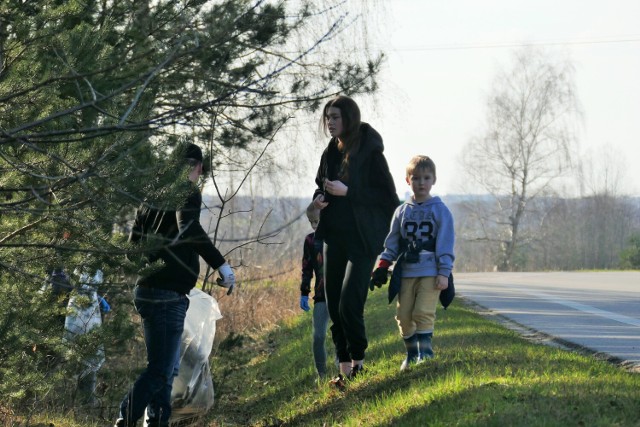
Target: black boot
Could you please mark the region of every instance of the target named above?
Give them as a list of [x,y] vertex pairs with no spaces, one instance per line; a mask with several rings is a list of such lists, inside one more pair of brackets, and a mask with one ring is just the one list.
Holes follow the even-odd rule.
[[400,369],[402,371],[408,369],[410,365],[415,363],[419,356],[418,338],[416,333],[410,337],[403,340],[406,348],[407,354],[406,359],[402,363]]
[[432,359],[434,356],[434,352],[433,352],[431,339],[433,334],[431,333],[417,333],[418,351],[419,352],[418,357],[419,362],[423,361],[427,359]]

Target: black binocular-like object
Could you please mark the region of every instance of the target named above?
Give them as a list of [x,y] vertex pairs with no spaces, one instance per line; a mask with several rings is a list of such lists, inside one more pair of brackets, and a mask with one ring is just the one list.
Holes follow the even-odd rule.
[[435,250],[435,241],[431,240],[423,241],[421,240],[408,241],[407,249],[405,255],[404,261],[408,263],[419,263],[420,259],[419,253],[423,250],[434,252]]
[[418,240],[409,242],[407,250],[405,256],[405,262],[410,263],[419,263],[419,254],[422,249],[422,242]]

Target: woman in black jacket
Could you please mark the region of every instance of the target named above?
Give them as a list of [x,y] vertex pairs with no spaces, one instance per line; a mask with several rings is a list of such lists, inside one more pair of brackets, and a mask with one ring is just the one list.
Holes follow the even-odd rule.
[[364,311],[370,277],[376,257],[382,249],[393,213],[399,203],[392,177],[383,153],[384,148],[381,136],[369,124],[361,122],[359,109],[354,100],[345,96],[339,96],[325,104],[321,121],[323,129],[332,136],[322,155],[316,178],[317,187],[313,198],[315,206],[321,210],[320,222],[316,231],[316,238],[324,240],[325,287],[327,304],[332,322],[331,332],[340,365],[340,375],[331,382],[342,388],[346,378],[352,378],[362,369],[366,349],[368,344],[365,330]]

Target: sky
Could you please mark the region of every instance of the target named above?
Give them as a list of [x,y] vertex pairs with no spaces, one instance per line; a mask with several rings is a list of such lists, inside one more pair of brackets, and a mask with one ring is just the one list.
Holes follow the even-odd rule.
[[540,0],[532,1],[510,0],[373,0],[382,13],[370,13],[369,31],[375,34],[373,43],[386,53],[387,60],[380,76],[380,91],[371,102],[359,103],[363,117],[381,133],[385,142],[385,152],[400,195],[409,189],[404,180],[404,169],[409,158],[418,153],[429,155],[437,164],[438,180],[432,192],[441,195],[466,193],[459,160],[463,147],[471,138],[480,134],[486,113],[485,104],[494,76],[499,69],[508,67],[513,50],[528,44],[538,45],[554,54],[568,55],[574,65],[578,99],[584,115],[578,130],[579,154],[582,159],[591,159],[596,183],[614,168],[620,183],[618,190],[621,194],[640,195],[640,168],[636,164],[640,131],[640,0]]
[[[640,196],[640,167],[636,165],[640,138],[640,0],[346,0],[343,4],[352,9],[361,21],[355,33],[345,32],[343,39],[329,47],[335,54],[352,55],[365,45],[371,54],[384,51],[386,60],[378,77],[379,91],[372,96],[354,97],[361,109],[362,119],[378,130],[384,139],[385,153],[400,199],[405,198],[409,188],[405,181],[405,166],[414,154],[426,154],[436,162],[438,179],[431,193],[441,196],[474,192],[465,181],[460,159],[464,147],[472,138],[481,136],[486,114],[486,100],[491,91],[494,76],[501,70],[509,70],[513,51],[527,45],[534,45],[546,50],[551,56],[567,58],[574,64],[577,96],[583,115],[582,123],[576,123],[577,139],[576,158],[590,165],[586,187],[601,190],[605,184],[619,195]],[[319,117],[304,118],[294,134],[283,133],[282,142],[269,149],[269,155],[282,161],[270,177],[263,175],[249,183],[251,190],[290,196],[311,197],[315,188],[314,180],[321,154],[329,139],[318,131]],[[562,185],[577,188],[578,181],[573,177]],[[209,182],[205,191],[214,192]],[[566,196],[579,196],[575,190]]]

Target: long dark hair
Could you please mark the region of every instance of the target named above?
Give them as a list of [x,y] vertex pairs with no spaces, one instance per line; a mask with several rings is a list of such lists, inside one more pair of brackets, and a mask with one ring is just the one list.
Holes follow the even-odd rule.
[[360,135],[361,115],[360,110],[356,102],[351,98],[343,95],[339,95],[325,104],[321,121],[322,127],[325,133],[328,134],[328,112],[329,108],[334,107],[339,109],[341,113],[343,131],[339,138],[342,143],[342,150],[345,154],[341,170],[343,179],[348,180],[348,172],[349,158],[359,150],[360,146]]

